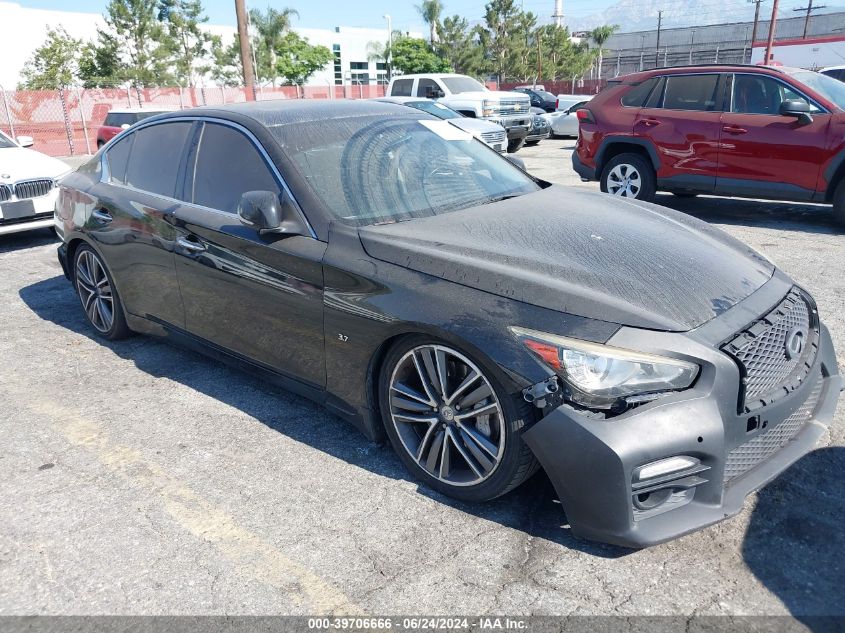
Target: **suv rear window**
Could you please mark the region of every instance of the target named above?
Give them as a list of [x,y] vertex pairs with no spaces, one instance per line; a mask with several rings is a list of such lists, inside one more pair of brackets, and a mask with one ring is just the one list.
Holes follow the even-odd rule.
[[717,91],[719,74],[697,74],[695,75],[669,75],[666,79],[666,85],[664,91],[662,108],[667,109],[694,111],[712,111],[717,110]]
[[624,106],[633,107],[642,107],[652,90],[659,80],[659,77],[652,77],[639,84],[634,86],[623,95],[621,101]]

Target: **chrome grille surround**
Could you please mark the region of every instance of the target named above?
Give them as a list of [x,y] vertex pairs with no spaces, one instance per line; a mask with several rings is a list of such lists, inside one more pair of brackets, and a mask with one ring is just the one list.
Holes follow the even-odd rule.
[[767,431],[760,433],[748,441],[730,451],[727,456],[725,464],[724,480],[725,484],[749,471],[776,453],[792,440],[811,418],[818,404],[823,385],[823,376],[818,370],[812,390],[806,401],[792,414],[776,426]]
[[481,133],[481,139],[485,142],[489,144],[496,143],[501,143],[505,142],[506,138],[506,133],[504,130],[499,130],[501,131],[485,132]]
[[[813,299],[794,286],[783,300],[770,312],[753,323],[722,346],[723,351],[732,356],[739,366],[742,380],[738,413],[745,413],[758,409],[787,395],[799,386],[809,374],[818,352],[819,334],[819,320]],[[792,333],[800,330],[805,333],[803,348],[796,357],[791,357],[787,350],[787,342]]]
[[526,114],[529,112],[530,102],[527,98],[525,99],[501,99],[496,106],[496,111],[498,115]]
[[0,202],[4,202],[10,200],[13,192],[11,187],[4,184],[0,184]]
[[14,188],[15,194],[18,199],[28,199],[35,198],[47,195],[54,188],[54,180],[45,178],[43,179],[37,179],[22,181],[15,183]]

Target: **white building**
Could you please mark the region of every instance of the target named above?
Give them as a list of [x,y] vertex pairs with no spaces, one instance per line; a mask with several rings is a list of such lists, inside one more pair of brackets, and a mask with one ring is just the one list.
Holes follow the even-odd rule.
[[[55,28],[61,25],[71,36],[85,40],[95,40],[98,27],[104,28],[105,24],[101,14],[37,9],[23,7],[19,4],[0,0],[0,84],[7,90],[14,90],[20,80],[20,71],[35,49],[45,41],[47,27]],[[298,28],[294,29],[311,43],[324,45],[334,52],[334,60],[326,68],[314,74],[308,83],[314,85],[373,84],[386,82],[386,72],[384,62],[368,61],[368,42],[386,42],[388,37],[387,28],[379,29],[357,28],[340,26],[333,29],[318,29]],[[236,32],[235,26],[207,25],[206,30],[223,38],[224,43],[231,42]],[[420,33],[411,33],[416,37],[420,37]]]

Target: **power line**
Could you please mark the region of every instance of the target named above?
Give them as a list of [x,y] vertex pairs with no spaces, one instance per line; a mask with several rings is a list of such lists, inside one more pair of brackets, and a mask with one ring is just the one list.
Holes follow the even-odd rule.
[[807,35],[808,27],[812,11],[821,9],[826,8],[826,5],[814,6],[813,4],[813,0],[808,0],[808,5],[805,7],[801,7],[793,9],[793,11],[806,11],[804,26],[803,31],[802,39],[806,39]]

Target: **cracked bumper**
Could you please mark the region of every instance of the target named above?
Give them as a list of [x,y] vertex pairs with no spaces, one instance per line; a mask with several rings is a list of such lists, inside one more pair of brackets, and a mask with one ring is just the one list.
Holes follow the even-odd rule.
[[[716,324],[690,341],[685,352],[703,357],[702,375],[694,388],[642,406],[610,420],[591,419],[566,406],[554,410],[522,435],[548,474],[563,505],[574,536],[630,547],[645,547],[668,541],[715,523],[740,512],[746,496],[759,489],[813,449],[833,418],[843,381],[839,375],[830,334],[822,325],[819,349],[812,371],[795,391],[764,408],[766,427],[749,433],[747,429],[748,414],[737,414],[739,374],[733,361],[704,339],[721,336],[726,326]],[[632,481],[635,469],[647,463],[678,455],[691,456],[707,468],[696,476],[706,481],[695,486],[691,499],[651,516],[635,509]],[[782,422],[806,410],[806,419],[798,431],[777,449],[726,483],[726,468],[731,452],[764,434],[776,431]],[[660,352],[681,345],[683,334],[630,332],[621,336],[638,349],[649,348],[644,339],[658,340],[651,348]]]

